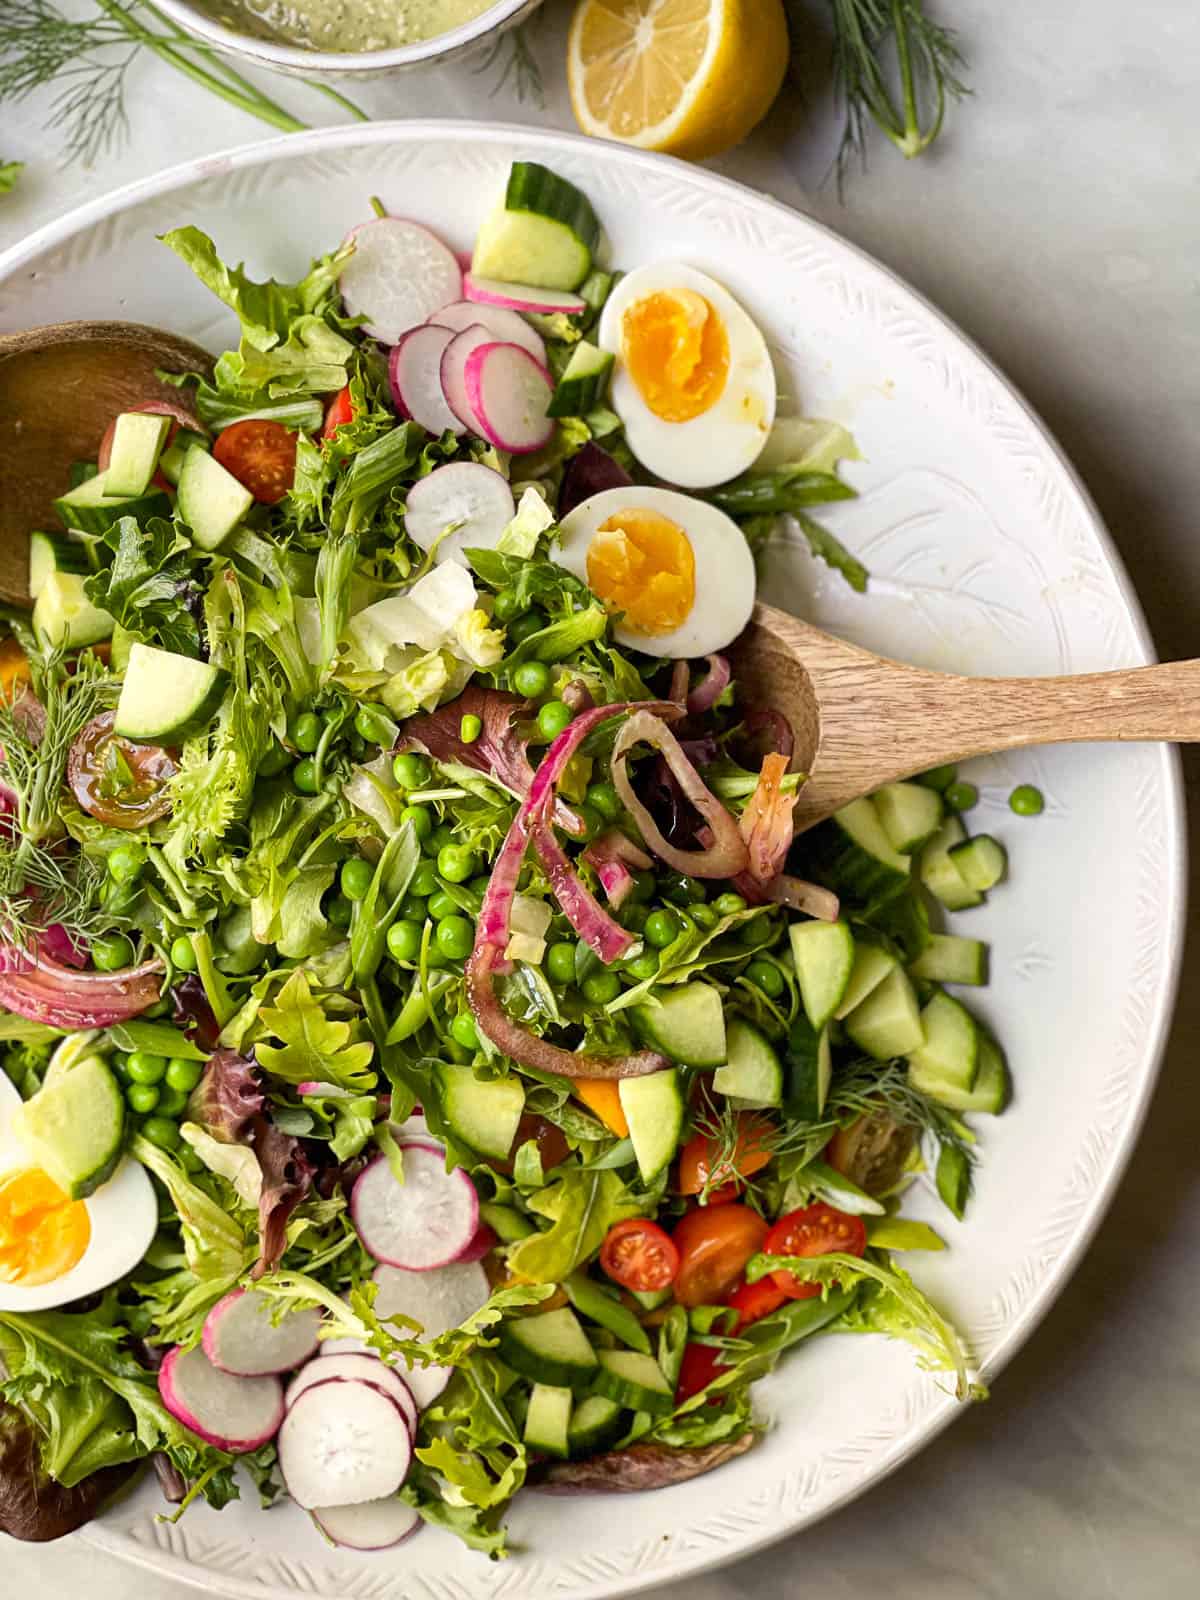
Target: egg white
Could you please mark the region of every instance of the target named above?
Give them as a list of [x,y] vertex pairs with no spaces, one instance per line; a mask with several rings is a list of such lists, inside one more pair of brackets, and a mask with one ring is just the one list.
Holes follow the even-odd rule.
[[[157,1205],[150,1179],[142,1167],[126,1157],[111,1179],[84,1202],[92,1230],[87,1248],[75,1266],[52,1282],[28,1286],[0,1281],[0,1311],[23,1312],[51,1309],[101,1290],[130,1272],[147,1252],[157,1226]],[[22,1099],[6,1075],[0,1070],[0,1178],[12,1170],[32,1168],[37,1164],[12,1129],[12,1119]]]
[[580,503],[560,522],[561,542],[552,552],[554,559],[586,584],[588,549],[600,525],[625,508],[654,510],[683,529],[692,546],[695,563],[695,598],[688,618],[676,629],[656,635],[641,634],[616,622],[613,632],[619,643],[651,655],[672,659],[699,657],[729,646],[748,623],[754,603],[756,582],[754,563],[743,533],[727,514],[715,507],[674,490],[629,486],[604,491]]
[[[615,356],[611,388],[611,407],[624,422],[627,441],[637,459],[652,473],[684,488],[708,487],[727,481],[752,465],[765,444],[775,419],[776,377],[763,335],[742,306],[714,279],[682,263],[660,261],[635,269],[622,279],[604,306],[597,337],[601,348]],[[707,411],[689,421],[669,422],[655,415],[644,401],[622,356],[622,322],[626,309],[655,292],[688,289],[705,297],[724,325],[729,347],[729,373],[721,394]]]

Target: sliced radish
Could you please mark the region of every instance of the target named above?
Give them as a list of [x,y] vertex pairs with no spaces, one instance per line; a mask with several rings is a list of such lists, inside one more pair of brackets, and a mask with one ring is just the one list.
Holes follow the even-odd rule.
[[284,1416],[283,1390],[276,1376],[243,1377],[230,1375],[214,1366],[201,1348],[186,1351],[177,1346],[167,1353],[158,1373],[159,1393],[168,1411],[194,1433],[216,1447],[233,1454],[254,1451],[275,1437]]
[[418,1405],[405,1378],[376,1355],[368,1353],[344,1353],[315,1361],[310,1361],[288,1386],[285,1396],[285,1406],[289,1409],[301,1393],[319,1383],[334,1381],[354,1381],[372,1384],[388,1396],[399,1408],[406,1418],[411,1432],[416,1433]]
[[517,312],[499,305],[463,300],[442,308],[429,319],[434,324],[451,328],[456,332],[462,332],[473,326],[481,325],[491,333],[494,340],[516,344],[526,349],[542,364],[546,364],[545,343],[536,330]]
[[321,1358],[350,1354],[369,1355],[373,1354],[372,1348],[366,1340],[349,1337],[339,1338],[322,1341],[321,1347],[318,1353]]
[[253,1377],[290,1372],[316,1353],[322,1314],[317,1307],[294,1311],[273,1322],[278,1303],[259,1291],[236,1289],[218,1301],[205,1319],[202,1340],[204,1352],[214,1366],[231,1375]]
[[400,412],[436,435],[448,430],[460,435],[466,431],[466,426],[451,409],[441,386],[440,373],[442,356],[449,343],[456,337],[451,330],[428,324],[407,331],[390,353],[388,365],[389,379],[393,400]]
[[479,422],[481,434],[494,445],[513,454],[528,454],[544,446],[553,435],[554,423],[546,414],[553,392],[553,380],[548,370],[517,344],[495,343],[476,348],[467,360],[465,371],[468,401]]
[[475,349],[495,341],[495,336],[481,324],[475,324],[460,332],[455,333],[442,354],[439,375],[442,391],[451,409],[469,431],[477,434],[481,432],[480,422],[471,408],[467,396],[465,373],[466,362]]
[[404,333],[422,323],[442,307],[463,297],[462,270],[455,256],[434,234],[420,224],[387,216],[361,225],[348,236],[356,248],[338,280],[347,313],[366,318],[365,332],[386,344],[394,345]]
[[468,272],[463,278],[463,294],[467,300],[487,305],[496,305],[523,313],[550,314],[560,312],[569,315],[579,314],[585,310],[587,303],[581,296],[572,293],[501,282],[493,279],[478,277]]
[[320,1530],[337,1546],[357,1551],[371,1552],[390,1549],[405,1541],[421,1528],[423,1520],[417,1511],[399,1498],[392,1497],[353,1505],[313,1509],[310,1514]]
[[454,1262],[475,1236],[479,1221],[478,1197],[468,1174],[460,1168],[446,1173],[444,1152],[435,1144],[415,1141],[403,1146],[403,1184],[396,1181],[385,1156],[373,1160],[356,1181],[351,1196],[351,1216],[365,1248],[378,1262],[415,1271],[429,1270]]
[[488,1301],[490,1290],[486,1272],[478,1262],[456,1262],[433,1271],[415,1272],[384,1265],[377,1266],[373,1275],[377,1288],[374,1310],[382,1321],[402,1314],[422,1324],[421,1340],[428,1340],[460,1325]]
[[487,1223],[481,1221],[473,1238],[456,1259],[456,1264],[463,1263],[469,1264],[481,1261],[497,1244],[497,1235]]
[[306,1389],[291,1405],[278,1432],[277,1445],[280,1470],[291,1498],[304,1509],[333,1508],[382,1499],[396,1493],[403,1483],[412,1459],[412,1440],[404,1415],[389,1397],[371,1384],[335,1379]]
[[404,1123],[392,1123],[392,1131],[397,1140],[404,1141],[414,1140],[427,1143],[437,1143],[430,1137],[428,1124],[421,1109],[418,1105]]
[[[395,1367],[389,1366],[386,1370],[401,1379],[411,1396],[415,1413],[429,1405],[443,1392],[453,1374],[453,1367],[428,1363],[408,1362],[406,1358],[395,1357]],[[377,1361],[377,1357],[366,1341],[347,1338],[324,1342],[321,1352],[322,1360],[305,1368],[302,1377],[308,1374],[313,1366],[324,1367],[334,1363],[323,1358],[348,1355],[359,1355]],[[289,1397],[301,1382],[298,1377],[288,1390]],[[431,1273],[413,1275],[420,1277],[430,1277]]]
[[411,538],[424,550],[428,550],[448,526],[462,524],[439,543],[436,558],[439,563],[458,555],[465,548],[494,546],[515,513],[515,504],[509,484],[499,472],[476,462],[451,462],[420,479],[409,489],[405,510],[405,528]]

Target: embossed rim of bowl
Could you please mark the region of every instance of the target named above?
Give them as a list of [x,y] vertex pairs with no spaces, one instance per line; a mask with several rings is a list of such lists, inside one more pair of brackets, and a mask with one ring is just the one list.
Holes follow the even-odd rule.
[[448,31],[411,44],[378,51],[360,52],[312,51],[297,45],[286,45],[227,28],[190,0],[155,0],[160,10],[179,26],[217,48],[264,67],[311,74],[374,75],[434,62],[483,41],[489,33],[515,20],[523,11],[535,9],[543,0],[494,0],[488,9],[475,18]]

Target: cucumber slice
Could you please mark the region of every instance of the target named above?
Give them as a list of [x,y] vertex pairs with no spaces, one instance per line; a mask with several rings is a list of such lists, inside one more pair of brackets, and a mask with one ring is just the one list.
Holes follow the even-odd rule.
[[501,1357],[513,1369],[539,1382],[576,1389],[587,1388],[596,1375],[597,1363],[596,1355],[577,1317],[567,1306],[555,1310],[503,1322],[497,1330]]
[[818,1121],[823,1116],[831,1078],[832,1066],[828,1026],[815,1030],[805,1015],[799,1015],[793,1024],[788,1037],[789,1075],[788,1113],[801,1121]]
[[881,823],[893,848],[899,853],[908,854],[915,852],[931,838],[943,820],[944,808],[941,796],[934,790],[916,783],[902,782],[884,786],[872,796]]
[[719,992],[707,983],[693,982],[657,992],[658,1005],[644,1004],[630,1008],[633,1025],[645,1041],[680,1064],[705,1068],[719,1066],[726,1060],[727,1048],[723,1006]]
[[648,1184],[670,1163],[678,1145],[683,1122],[684,1102],[677,1069],[673,1068],[639,1077],[619,1080],[619,1096],[642,1179]]
[[108,473],[98,473],[93,477],[86,479],[53,502],[56,513],[66,529],[85,534],[99,536],[104,535],[118,518],[129,514],[141,522],[152,516],[170,517],[172,508],[169,497],[162,490],[153,490],[138,496],[114,495],[108,492]]
[[1001,1050],[983,1030],[978,1029],[978,1063],[974,1086],[969,1090],[964,1090],[944,1079],[916,1079],[910,1060],[909,1080],[931,1098],[956,1111],[1001,1114],[1011,1099],[1011,1079]]
[[131,645],[121,693],[117,705],[114,726],[116,734],[136,741],[169,744],[179,741],[208,724],[223,699],[227,678],[224,671],[208,663],[149,646],[139,641]]
[[569,1452],[573,1456],[586,1455],[606,1447],[616,1441],[624,1430],[622,1406],[616,1401],[602,1395],[590,1395],[578,1400],[571,1415],[567,1436]]
[[111,1177],[121,1159],[124,1124],[124,1105],[118,1085],[103,1059],[95,1056],[82,1060],[44,1086],[13,1114],[12,1128],[38,1164],[72,1200],[90,1196]]
[[35,633],[44,644],[52,648],[81,648],[108,638],[113,633],[114,621],[110,614],[91,603],[84,590],[84,577],[80,574],[55,570],[45,576],[35,602],[32,619]]
[[711,1087],[719,1093],[734,1098],[742,1105],[754,1108],[778,1107],[782,1102],[783,1073],[779,1055],[758,1028],[740,1018],[729,1023],[727,1030],[727,1061],[714,1074]]
[[806,850],[811,851],[813,866],[822,881],[857,905],[876,905],[896,894],[908,884],[910,877],[910,859],[893,848],[871,799],[864,797],[851,803],[805,837]]
[[533,1449],[562,1458],[568,1455],[568,1431],[572,1416],[573,1398],[571,1389],[535,1382],[529,1399],[524,1428],[524,1442]]
[[657,1415],[668,1415],[675,1409],[674,1392],[653,1357],[630,1351],[602,1351],[598,1352],[598,1370],[592,1377],[592,1391],[627,1407]]
[[210,447],[208,437],[192,430],[181,428],[159,459],[158,468],[165,478],[174,485],[178,484],[187,452],[193,445],[206,450]]
[[472,1066],[443,1064],[438,1069],[444,1115],[451,1129],[469,1148],[494,1159],[504,1161],[510,1152],[525,1105],[525,1088],[521,1079],[514,1075],[490,1080],[477,1079]]
[[881,946],[868,944],[859,939],[856,943],[854,965],[843,996],[834,1013],[835,1020],[842,1020],[873,992],[899,963],[890,951]]
[[988,981],[988,945],[980,940],[952,935],[933,934],[926,950],[909,967],[910,976],[936,982],[975,985],[985,985]]
[[178,516],[189,528],[195,545],[206,551],[217,550],[253,505],[253,495],[202,447],[193,445],[186,453],[180,473],[177,489]]
[[33,531],[29,537],[29,595],[36,601],[51,574],[60,571],[84,576],[89,570],[86,555],[79,545],[64,537],[40,531]]
[[615,1292],[594,1281],[580,1270],[563,1280],[562,1286],[573,1307],[582,1315],[616,1335],[629,1348],[651,1354],[650,1339],[636,1316]]
[[114,429],[109,464],[105,473],[105,492],[110,495],[139,496],[145,493],[155,472],[172,420],[170,416],[138,412],[129,412],[118,415]]
[[978,1071],[980,1032],[974,1018],[962,1003],[942,992],[937,992],[920,1014],[925,1036],[923,1044],[909,1051],[909,1080],[913,1087],[933,1098],[941,1098],[941,1091],[969,1094],[975,1085]]
[[885,1061],[909,1054],[924,1043],[924,1032],[914,989],[907,975],[897,966],[885,978],[845,1019],[846,1032],[858,1047],[877,1060]]
[[991,890],[1004,878],[1007,868],[1007,856],[1004,847],[990,835],[978,835],[952,847],[948,852],[949,858],[969,888],[981,892]]
[[819,1031],[834,1014],[845,994],[854,965],[855,947],[853,935],[845,922],[810,921],[790,924],[789,936],[796,974],[805,1011],[813,1028]]
[[504,199],[479,230],[471,264],[472,275],[545,288],[575,290],[590,272],[592,256],[600,240],[600,224],[588,199],[573,185],[536,162],[515,162],[511,169]]
[[581,341],[574,349],[557,385],[546,414],[552,418],[585,416],[605,402],[614,354],[599,349],[587,341]]
[[966,839],[966,831],[958,816],[949,816],[919,856],[918,871],[921,881],[941,904],[951,911],[965,909],[981,904],[983,895],[968,885],[949,854],[952,848]]

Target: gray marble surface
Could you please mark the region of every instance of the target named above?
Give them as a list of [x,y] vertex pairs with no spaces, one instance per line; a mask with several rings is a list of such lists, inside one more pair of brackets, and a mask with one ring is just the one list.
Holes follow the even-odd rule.
[[[930,9],[957,23],[972,63],[973,101],[953,113],[944,143],[919,164],[877,149],[868,173],[853,176],[843,205],[823,179],[836,139],[836,118],[815,74],[802,99],[790,86],[766,125],[719,168],[823,219],[904,275],[980,343],[1038,408],[1082,471],[1129,565],[1163,656],[1196,655],[1200,591],[1200,118],[1200,9],[1181,0],[1040,0],[1039,4],[930,0]],[[818,1593],[832,1600],[885,1593],[893,1600],[1189,1599],[1200,1592],[1200,1427],[1195,1418],[1200,1379],[1200,1097],[1196,1089],[1195,1041],[1200,1031],[1200,929],[1193,925],[1178,1014],[1158,1094],[1132,1167],[1098,1238],[1058,1305],[996,1385],[995,1394],[872,1494],[802,1536],[686,1587],[687,1600]],[[41,131],[48,100],[0,109],[0,157],[31,162],[20,192],[0,203],[0,247],[80,200],[163,165],[260,136],[260,126],[148,62],[132,69],[131,141],[90,173],[57,167],[57,138]],[[360,98],[376,116],[442,114],[572,125],[557,77],[567,0],[552,0],[536,43],[548,84],[546,107],[524,104],[465,67],[367,87]],[[0,1547],[0,1594],[183,1600],[183,1588],[118,1566],[72,1544]],[[324,103],[288,84],[280,96],[317,122]],[[1189,792],[1200,786],[1200,760],[1188,760]],[[663,1591],[663,1600],[685,1600],[683,1586]]]

